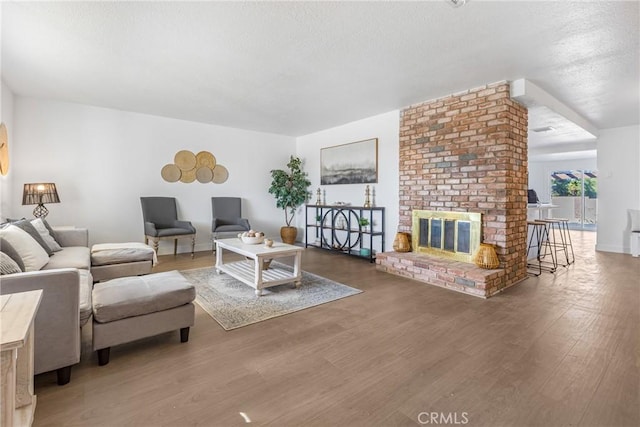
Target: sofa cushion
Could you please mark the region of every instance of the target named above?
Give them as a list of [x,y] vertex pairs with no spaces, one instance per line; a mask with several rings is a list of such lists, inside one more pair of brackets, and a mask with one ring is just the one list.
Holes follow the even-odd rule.
[[55,253],[55,255],[49,258],[49,262],[41,269],[45,270],[64,268],[75,268],[87,270],[90,268],[90,253],[89,248],[80,246],[73,246],[69,247],[65,247],[60,251]]
[[43,239],[37,229],[32,225],[30,221],[26,219],[21,219],[10,224],[20,228],[27,233],[44,249],[48,256],[54,255],[51,249]]
[[91,273],[87,270],[79,270],[80,281],[79,306],[79,313],[80,325],[81,327],[88,321],[91,316],[92,312],[92,301],[91,301],[93,281]]
[[189,229],[179,228],[160,228],[162,229],[157,229],[157,237],[162,237],[178,235],[187,235],[195,233],[193,231]]
[[50,233],[49,229],[46,226],[43,220],[38,218],[31,221],[31,223],[40,235],[42,239],[50,249],[52,252],[56,252],[62,249],[60,245]]
[[92,295],[94,320],[100,323],[105,323],[117,320],[166,310],[189,303],[195,299],[195,288],[177,271],[163,272],[144,276],[126,277],[95,284]]
[[36,271],[41,269],[49,261],[49,257],[41,245],[34,240],[28,233],[19,228],[14,225],[8,225],[8,226],[0,230],[0,236],[7,241],[15,250],[22,260],[25,267],[25,271]]
[[10,243],[1,237],[0,238],[0,250],[10,257],[19,267],[22,272],[25,268],[22,259]]
[[23,272],[18,265],[13,259],[3,252],[0,252],[0,275],[13,274]]

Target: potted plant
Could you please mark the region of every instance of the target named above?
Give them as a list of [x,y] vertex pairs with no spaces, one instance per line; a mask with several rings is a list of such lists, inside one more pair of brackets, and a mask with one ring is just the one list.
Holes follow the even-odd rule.
[[282,170],[271,170],[272,183],[268,191],[276,197],[276,206],[284,210],[286,226],[281,227],[281,237],[283,242],[291,244],[295,243],[297,232],[297,228],[291,226],[296,209],[300,206],[305,203],[309,195],[308,189],[311,184],[307,178],[307,174],[301,170],[301,166],[302,162],[299,158],[291,156],[287,165],[288,171]]
[[359,218],[358,222],[361,227],[365,232],[368,231],[369,221],[367,218],[362,217],[360,218]]
[[316,215],[316,225],[319,226],[321,225],[322,217],[322,215]]

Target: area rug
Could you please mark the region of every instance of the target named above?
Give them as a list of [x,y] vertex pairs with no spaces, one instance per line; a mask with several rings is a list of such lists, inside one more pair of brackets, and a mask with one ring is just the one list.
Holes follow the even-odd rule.
[[[296,289],[292,283],[275,286],[265,289],[261,297],[257,297],[253,288],[241,282],[226,274],[217,274],[214,267],[180,271],[180,273],[196,287],[196,302],[226,330],[231,330],[333,301],[361,293],[362,291],[307,272],[302,272],[301,286]],[[273,262],[279,267],[291,270],[289,266]]]

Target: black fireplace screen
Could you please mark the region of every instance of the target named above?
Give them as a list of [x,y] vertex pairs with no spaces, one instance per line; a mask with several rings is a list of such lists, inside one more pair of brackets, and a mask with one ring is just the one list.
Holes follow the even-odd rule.
[[418,242],[420,247],[428,247],[453,252],[471,253],[470,243],[471,239],[471,225],[469,221],[430,218],[423,218],[418,221],[420,222]]
[[470,254],[471,252],[470,245],[471,227],[471,223],[467,221],[457,221],[458,228],[457,245],[457,251]]
[[444,244],[444,250],[452,252],[456,251],[455,250],[455,220],[445,220],[444,239],[443,238]]
[[427,219],[420,219],[419,224],[420,222],[419,233],[419,245],[425,247],[429,245],[428,241],[429,229],[428,222],[430,221]]
[[431,226],[430,231],[431,229],[430,236],[431,234],[430,243],[431,248],[442,248],[442,219],[431,219]]

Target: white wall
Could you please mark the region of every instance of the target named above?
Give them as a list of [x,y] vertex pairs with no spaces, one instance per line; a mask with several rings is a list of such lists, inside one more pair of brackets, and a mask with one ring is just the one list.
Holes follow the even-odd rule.
[[6,125],[9,143],[9,156],[10,162],[9,173],[5,176],[0,175],[0,215],[1,221],[13,216],[13,212],[11,204],[13,183],[13,174],[15,167],[12,161],[14,157],[15,143],[13,121],[13,113],[14,95],[7,85],[2,81],[0,87],[0,121]]
[[[284,222],[282,212],[275,207],[275,199],[267,192],[270,182],[270,169],[284,167],[296,147],[294,138],[102,108],[16,96],[14,104],[14,146],[12,210],[14,215],[30,217],[34,206],[21,206],[22,184],[28,182],[56,182],[62,203],[47,205],[50,213],[47,219],[53,225],[72,225],[88,227],[91,243],[135,241],[143,241],[143,227],[139,196],[175,196],[178,200],[179,218],[192,221],[197,230],[197,250],[210,250],[211,196],[237,196],[243,198],[243,215],[249,219],[253,228],[277,237]],[[196,153],[204,150],[212,152],[220,163],[229,169],[229,180],[223,184],[167,183],[161,178],[160,171],[165,164],[172,163],[176,152],[184,149]],[[161,242],[160,253],[172,252],[172,242]],[[183,239],[178,251],[187,252],[191,248]]]
[[618,128],[602,130],[598,141],[598,158],[597,167],[599,171],[598,189],[599,207],[599,217],[596,249],[601,251],[630,253],[629,241],[630,219],[627,209],[640,209],[640,126],[630,126]]
[[555,171],[562,170],[597,170],[597,158],[593,158],[570,159],[554,161],[529,161],[529,181],[528,188],[535,190],[541,202],[550,202],[551,189],[550,174]]
[[[327,202],[344,201],[360,206],[364,200],[364,184],[320,186],[320,148],[378,137],[378,183],[371,186],[375,193],[374,205],[386,207],[386,249],[390,251],[398,221],[399,110],[390,112],[297,138],[242,130],[96,107],[14,96],[3,82],[0,115],[9,128],[11,163],[10,175],[0,178],[1,217],[31,216],[33,206],[21,206],[22,185],[27,182],[57,182],[61,204],[49,205],[49,222],[55,225],[72,224],[89,228],[91,242],[142,241],[142,219],[139,196],[177,196],[181,218],[192,220],[198,231],[197,250],[210,249],[211,196],[241,196],[245,213],[254,227],[276,237],[283,222],[283,212],[276,208],[274,198],[268,192],[271,169],[284,168],[291,153],[302,158],[311,183],[312,201],[319,186],[325,192]],[[537,189],[546,186],[541,194],[548,194],[547,173],[555,168],[594,169],[599,171],[599,216],[597,250],[629,253],[628,231],[629,227],[628,209],[640,209],[640,132],[638,126],[603,130],[598,141],[598,158],[596,166],[591,159],[555,162],[530,162],[530,187]],[[181,149],[212,152],[230,171],[229,179],[225,184],[167,183],[159,176],[162,166],[173,161],[174,154]],[[302,241],[304,213],[301,208],[296,219]],[[169,253],[172,245],[166,241],[161,247],[161,253]],[[189,249],[185,241],[179,250],[185,253]]]
[[[305,161],[304,168],[308,173],[311,182],[312,202],[316,201],[316,191],[319,187],[326,195],[326,202],[330,204],[337,201],[348,202],[355,206],[361,206],[364,202],[366,184],[348,184],[320,186],[320,152],[321,148],[344,144],[378,137],[378,183],[369,185],[375,193],[374,205],[385,207],[385,250],[390,251],[398,224],[399,202],[398,198],[399,180],[399,110],[393,111],[297,138],[296,144],[298,156]],[[299,212],[297,225],[302,231],[304,224],[304,212]]]

